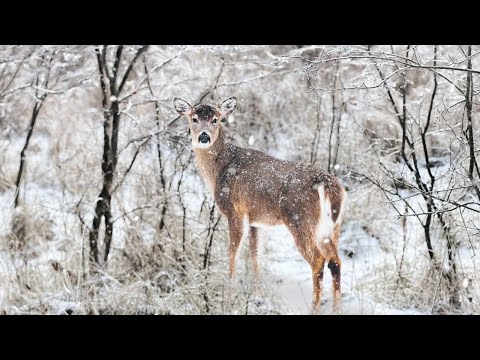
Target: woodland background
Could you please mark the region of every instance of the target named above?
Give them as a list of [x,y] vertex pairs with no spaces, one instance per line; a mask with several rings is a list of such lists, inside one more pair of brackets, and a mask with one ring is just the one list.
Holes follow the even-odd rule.
[[[171,101],[178,96],[194,104],[202,102],[217,104],[231,95],[238,98],[238,109],[224,124],[231,141],[240,146],[255,148],[281,158],[315,164],[337,175],[348,191],[348,204],[340,244],[343,267],[343,311],[348,314],[417,313],[424,314],[479,313],[480,277],[477,270],[480,241],[479,122],[480,59],[478,46],[357,45],[353,46],[0,46],[0,314],[225,314],[224,292],[227,276],[227,227],[194,165],[186,119],[177,117]],[[239,255],[239,284],[231,314],[280,314],[307,313],[311,297],[310,271],[286,231],[276,230],[262,236],[260,259],[263,271],[262,297],[252,295],[250,266],[245,245]],[[331,306],[330,278],[326,271],[323,313],[328,314]]]

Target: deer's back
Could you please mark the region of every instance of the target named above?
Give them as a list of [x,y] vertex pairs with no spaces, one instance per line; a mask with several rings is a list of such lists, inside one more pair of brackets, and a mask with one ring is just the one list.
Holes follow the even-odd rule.
[[281,160],[256,150],[241,148],[231,145],[228,153],[229,157],[219,174],[216,184],[215,199],[221,211],[227,215],[233,212],[242,216],[248,216],[251,224],[278,225],[285,223],[298,223],[308,221],[314,222],[318,221],[320,210],[318,189],[322,184],[332,204],[332,210],[340,208],[342,187],[336,178],[316,167],[296,162]]

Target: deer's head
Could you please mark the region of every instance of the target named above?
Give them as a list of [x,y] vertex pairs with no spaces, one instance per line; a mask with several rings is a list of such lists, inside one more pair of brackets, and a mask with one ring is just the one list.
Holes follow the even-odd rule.
[[221,127],[221,120],[233,112],[236,108],[237,103],[235,97],[231,97],[222,102],[219,106],[200,104],[193,107],[187,102],[179,98],[174,98],[174,105],[177,112],[181,115],[187,117],[192,137],[192,142],[194,147],[203,148],[207,148],[213,144],[218,139],[219,131]]

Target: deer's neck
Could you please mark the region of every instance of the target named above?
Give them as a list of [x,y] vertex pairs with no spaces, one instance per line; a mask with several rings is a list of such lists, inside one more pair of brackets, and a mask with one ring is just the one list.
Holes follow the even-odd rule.
[[231,145],[226,141],[226,137],[223,128],[220,128],[217,140],[207,149],[194,148],[195,160],[201,174],[213,195],[215,192],[215,185],[221,171],[230,161],[233,154],[230,150]]

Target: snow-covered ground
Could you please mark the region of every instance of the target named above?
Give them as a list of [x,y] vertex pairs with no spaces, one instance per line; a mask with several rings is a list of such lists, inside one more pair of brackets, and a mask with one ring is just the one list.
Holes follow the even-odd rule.
[[[362,291],[361,282],[374,268],[373,262],[376,257],[380,259],[383,255],[377,239],[369,235],[355,223],[345,224],[341,238],[340,251],[342,262],[342,314],[425,314],[414,309],[396,309],[386,304],[375,302],[369,294]],[[278,227],[263,233],[264,251],[261,259],[263,267],[268,268],[271,272],[275,280],[274,285],[283,305],[282,313],[291,314],[309,314],[312,295],[312,281],[310,267],[295,247],[293,239],[286,228]],[[326,266],[324,274],[324,289],[322,299],[321,314],[331,314],[332,302],[331,275]],[[345,254],[346,250],[354,251],[355,255],[351,258]]]
[[[178,121],[171,100],[178,95],[195,102],[202,93],[205,102],[221,101],[228,96],[238,96],[239,108],[225,126],[232,142],[243,147],[249,146],[285,160],[312,162],[325,168],[330,161],[331,149],[336,148],[334,168],[348,189],[349,204],[341,236],[343,314],[423,314],[450,313],[448,292],[428,257],[423,230],[412,212],[423,213],[425,201],[409,187],[400,187],[400,194],[411,202],[405,227],[380,190],[345,171],[349,169],[364,173],[365,169],[390,189],[396,182],[416,183],[403,161],[395,157],[401,142],[401,130],[382,86],[363,90],[364,83],[377,84],[377,70],[367,65],[339,64],[311,77],[297,60],[285,56],[301,50],[291,47],[161,47],[151,47],[140,70],[125,83],[119,139],[119,161],[114,183],[120,184],[112,201],[114,233],[110,258],[100,275],[92,275],[84,260],[88,255],[88,233],[101,185],[101,170],[104,107],[101,102],[96,51],[93,47],[65,48],[65,61],[57,64],[74,72],[51,80],[76,84],[79,77],[90,80],[63,94],[49,93],[34,129],[28,148],[20,190],[20,207],[14,210],[15,181],[31,115],[42,87],[25,86],[44,73],[38,54],[29,59],[7,95],[0,100],[0,313],[62,313],[67,307],[75,313],[225,313],[223,292],[228,270],[228,231],[225,217],[213,227],[219,213],[212,208],[213,200],[191,159],[191,148],[183,146],[188,132],[185,118]],[[453,200],[472,204],[474,211],[446,211],[444,217],[456,242],[459,283],[462,287],[462,313],[478,313],[480,294],[479,266],[476,254],[480,253],[478,199],[467,190],[470,183],[461,169],[468,157],[461,129],[464,117],[455,107],[463,108],[463,98],[454,87],[442,82],[436,95],[428,141],[436,188],[441,198],[454,185]],[[309,314],[312,292],[311,270],[294,245],[293,239],[285,228],[262,231],[260,258],[266,290],[262,306],[247,313]],[[408,117],[421,125],[429,111],[423,95],[431,93],[427,72],[409,80]],[[431,240],[438,263],[448,272],[445,234],[437,219],[431,229]],[[332,305],[331,274],[325,269],[321,314],[330,314]],[[438,53],[446,59],[464,62],[465,52],[446,48]],[[406,80],[392,76],[386,84],[401,104],[399,86]],[[418,167],[423,182],[429,183],[430,175],[418,146]],[[329,91],[306,91],[308,77],[308,89],[338,88],[337,76],[346,90],[339,97]],[[233,313],[245,313],[252,299],[240,296]],[[8,58],[2,56],[1,70],[14,76],[17,60],[8,69]],[[206,270],[203,261],[211,229],[209,257],[212,266]],[[109,47],[109,57],[122,52],[126,62],[136,49],[121,52]],[[164,229],[159,229],[160,209],[168,204]],[[379,162],[395,175],[391,178],[376,172]],[[151,89],[144,87],[146,67],[151,65]],[[414,48],[428,60],[434,48]],[[437,200],[440,210],[448,210],[453,203]],[[403,203],[392,197],[401,214],[407,214]],[[240,261],[248,261],[248,251],[244,251]],[[250,286],[250,273],[243,272],[244,278]],[[160,169],[167,184],[160,182]],[[83,58],[77,63],[66,58]],[[150,143],[139,145],[148,136]],[[22,49],[12,47],[13,55]],[[161,155],[158,159],[157,139]]]

